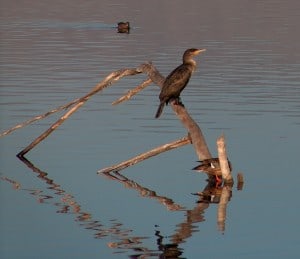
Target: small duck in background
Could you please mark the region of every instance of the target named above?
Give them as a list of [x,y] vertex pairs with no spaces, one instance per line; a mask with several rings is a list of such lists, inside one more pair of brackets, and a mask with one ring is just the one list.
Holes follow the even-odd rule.
[[129,22],[119,22],[117,26],[118,33],[129,33],[130,29],[130,25]]

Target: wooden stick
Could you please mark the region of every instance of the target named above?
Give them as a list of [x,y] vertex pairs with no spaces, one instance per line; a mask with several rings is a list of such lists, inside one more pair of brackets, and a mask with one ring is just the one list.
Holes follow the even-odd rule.
[[199,160],[204,160],[212,158],[212,156],[209,150],[203,134],[199,126],[198,125],[192,118],[184,107],[180,105],[176,105],[172,103],[171,105],[174,111],[179,119],[183,125],[188,131],[191,138],[192,142],[193,145]]
[[55,130],[67,119],[85,103],[92,96],[106,87],[110,85],[115,81],[116,81],[125,76],[139,74],[137,73],[141,73],[140,69],[139,68],[137,69],[124,69],[113,72],[107,76],[104,80],[97,84],[89,93],[82,97],[78,99],[78,100],[75,105],[58,120],[49,128],[24,149],[16,155],[19,157],[22,157],[43,140],[47,137]]
[[25,148],[20,152],[16,155],[19,157],[22,157],[38,144],[48,136],[55,130],[67,119],[76,111],[86,102],[83,101],[78,103],[75,106],[66,113],[58,120],[53,124],[52,124],[50,128],[49,128],[32,142]]
[[20,129],[38,120],[44,119],[45,118],[52,114],[68,108],[80,100],[78,99],[76,99],[64,105],[58,107],[54,109],[43,114],[38,115],[33,118],[30,119],[11,128],[5,131],[0,134],[0,137],[7,135],[18,129]]
[[145,88],[152,83],[152,80],[150,79],[145,80],[142,84],[141,84],[135,88],[131,90],[128,91],[127,94],[121,97],[117,100],[112,103],[112,105],[115,105],[128,100],[133,96]]
[[232,174],[231,176],[231,171],[229,166],[226,148],[225,138],[223,134],[222,136],[221,136],[217,139],[217,143],[219,162],[222,174],[222,177],[225,183],[232,183],[233,181]]
[[[171,106],[177,116],[186,129],[187,129],[189,133],[189,137],[193,144],[199,159],[200,160],[210,159],[212,157],[207,145],[204,137],[200,128],[197,124],[191,117],[183,105],[176,105],[175,103],[171,103]],[[99,173],[117,171],[121,170],[153,156],[158,154],[164,151],[159,151],[153,154],[153,150],[145,153],[137,156],[129,160],[122,162],[119,164],[108,167],[97,172]],[[161,88],[165,79],[154,66],[150,63],[145,63],[140,66],[141,70],[148,75],[151,80]]]
[[244,177],[242,172],[239,172],[237,175],[237,183],[238,181],[237,186],[237,190],[241,190],[243,189],[244,181]]
[[119,80],[121,77],[130,75],[134,75],[142,72],[141,68],[138,67],[137,69],[124,69],[116,71],[113,72],[106,77],[101,83],[97,84],[91,92],[84,96],[80,98],[78,98],[64,105],[58,107],[54,109],[43,114],[38,115],[33,118],[30,119],[11,128],[5,131],[0,134],[0,137],[7,135],[18,129],[20,129],[38,120],[44,119],[45,118],[52,114],[68,108],[76,103],[81,101],[86,98],[93,95],[104,88],[111,84],[114,80],[115,81]]
[[105,168],[102,169],[98,171],[98,174],[103,173],[109,173],[115,171],[119,171],[124,169],[137,163],[149,158],[157,155],[163,152],[174,149],[181,146],[192,143],[191,142],[190,138],[191,137],[187,136],[180,139],[172,142],[155,148],[151,150],[141,154],[135,157],[112,166]]
[[[200,128],[197,123],[193,120],[183,105],[177,105],[172,101],[171,106],[176,115],[183,125],[188,131],[190,136],[196,152],[199,160],[203,160],[213,158],[209,150],[204,137]],[[141,66],[144,72],[148,75],[151,80],[161,88],[165,79],[154,66],[150,63],[146,63]]]

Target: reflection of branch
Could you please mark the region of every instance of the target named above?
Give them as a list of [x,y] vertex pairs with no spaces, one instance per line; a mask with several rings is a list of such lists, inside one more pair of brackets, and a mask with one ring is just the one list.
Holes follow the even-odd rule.
[[222,186],[216,186],[211,183],[208,183],[208,184],[203,191],[195,194],[195,195],[199,195],[200,198],[199,203],[202,204],[218,203],[217,220],[218,229],[223,232],[225,231],[226,211],[228,202],[229,202],[232,195],[232,188],[233,182],[231,185],[227,183]]
[[0,177],[1,180],[9,182],[11,184],[12,184],[13,189],[18,190],[21,188],[21,184],[18,182],[11,179],[7,177]]
[[[92,214],[84,211],[83,212],[80,205],[71,194],[66,193],[60,186],[47,176],[48,174],[35,166],[28,160],[24,157],[19,159],[28,166],[33,172],[38,173],[38,178],[45,182],[49,185],[48,189],[55,191],[55,195],[59,197],[60,202],[55,201],[50,204],[60,208],[55,212],[60,213],[70,213],[76,215],[75,221],[80,222],[80,225],[89,230],[94,230],[94,238],[102,238],[110,236],[114,239],[119,240],[119,243],[126,244],[128,240],[132,240],[126,246],[126,248],[134,250],[143,250],[147,251],[147,248],[141,247],[140,244],[143,237],[137,237],[131,236],[132,230],[124,228],[122,224],[117,221],[116,220],[112,221],[112,226],[106,226],[106,227],[97,220],[93,220]],[[45,199],[54,199],[54,197],[49,195],[42,195],[43,191],[34,189],[22,189],[37,197],[41,204]],[[20,189],[20,184],[6,177],[1,177],[0,179],[8,182]]]
[[103,173],[103,175],[109,178],[109,179],[118,181],[122,183],[123,183],[126,188],[134,189],[138,191],[142,197],[152,198],[157,200],[157,201],[165,206],[169,210],[182,210],[185,208],[173,202],[173,200],[169,198],[162,196],[157,195],[156,192],[142,186],[130,179],[117,172],[112,173]]
[[194,209],[186,211],[186,220],[183,222],[177,225],[178,229],[177,228],[176,233],[171,236],[171,239],[172,243],[179,244],[184,242],[187,238],[191,237],[193,233],[198,231],[196,227],[195,228],[195,223],[198,223],[204,221],[204,212],[209,206],[209,204],[205,203],[198,203],[196,207]]
[[218,206],[217,219],[218,229],[222,232],[226,231],[225,230],[226,213],[227,209],[227,205],[231,196],[232,192],[231,191],[232,187],[228,185],[224,185],[226,186],[223,186],[219,204]]
[[184,145],[192,143],[190,141],[190,140],[189,136],[183,138],[164,145],[157,147],[153,149],[128,160],[122,162],[118,164],[99,170],[98,173],[108,173],[114,171],[119,171],[144,160],[151,157],[159,154],[166,151],[171,150]]

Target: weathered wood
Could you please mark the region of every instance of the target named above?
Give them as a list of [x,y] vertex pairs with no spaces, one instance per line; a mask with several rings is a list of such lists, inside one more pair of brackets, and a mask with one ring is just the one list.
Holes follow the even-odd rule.
[[180,139],[172,142],[155,148],[130,159],[122,162],[118,164],[99,170],[98,173],[109,173],[115,171],[119,171],[124,169],[137,163],[149,158],[157,155],[163,152],[165,152],[176,148],[191,143],[189,136],[187,136]]
[[11,128],[5,131],[0,134],[0,137],[7,135],[18,129],[20,129],[38,120],[44,119],[45,118],[52,114],[68,108],[77,103],[89,98],[91,96],[102,90],[104,88],[111,84],[115,81],[119,80],[121,77],[125,76],[134,75],[139,73],[143,73],[140,67],[139,67],[135,69],[122,69],[111,73],[102,81],[93,88],[93,90],[86,95],[80,98],[78,98],[64,105],[58,107],[52,110],[40,115],[38,115],[30,119]]
[[64,105],[58,107],[54,109],[43,114],[38,115],[28,120],[13,127],[5,131],[0,134],[0,137],[7,135],[18,129],[20,129],[34,122],[45,118],[52,114],[68,108],[73,105],[79,101],[79,99],[76,99]]
[[152,80],[150,79],[145,80],[142,84],[141,84],[135,88],[131,90],[128,91],[127,94],[121,97],[117,100],[112,103],[112,105],[115,105],[128,100],[133,96],[135,95],[142,90],[152,83]]
[[50,128],[49,128],[38,137],[25,148],[20,152],[16,155],[19,157],[22,157],[47,137],[55,130],[67,119],[76,111],[86,102],[83,101],[78,103],[73,107],[58,120],[53,124],[52,124]]
[[[150,63],[145,63],[134,69],[122,69],[111,73],[103,80],[92,89],[89,93],[82,97],[71,102],[66,105],[58,107],[61,111],[62,107],[71,109],[64,114],[64,115],[53,124],[49,128],[33,141],[25,148],[20,152],[18,154],[19,157],[22,157],[47,137],[63,123],[67,119],[83,105],[89,98],[114,82],[125,76],[135,75],[140,73],[144,73],[148,75],[149,79],[143,82],[140,86],[135,89],[131,91],[124,97],[113,103],[115,104],[128,99],[135,94],[140,90],[145,87],[151,83],[151,81],[158,85],[161,88],[165,79],[154,66]],[[200,128],[197,124],[191,117],[186,110],[183,105],[179,105],[175,103],[171,103],[170,105],[173,109],[175,113],[189,133],[190,138],[193,144],[197,154],[199,160],[203,160],[211,158],[211,155]],[[57,109],[48,112],[47,116],[57,111],[59,110]],[[45,115],[35,119],[40,119],[46,117]]]
[[104,80],[97,84],[89,93],[82,97],[78,99],[76,99],[76,103],[74,100],[74,106],[67,112],[49,128],[38,137],[25,148],[20,152],[16,155],[19,157],[22,157],[38,144],[42,141],[47,137],[55,130],[67,119],[76,111],[87,101],[88,101],[90,97],[102,90],[106,87],[110,85],[114,82],[125,76],[139,74],[137,73],[141,73],[141,71],[138,67],[138,69],[124,69],[113,72],[107,76]]
[[224,134],[217,139],[217,145],[219,161],[220,166],[222,174],[222,177],[225,183],[232,183],[233,181],[227,155],[225,139]]
[[243,173],[239,172],[237,175],[237,190],[242,190],[243,188],[244,182],[244,178]]
[[203,134],[199,126],[198,125],[192,118],[184,107],[180,105],[176,105],[172,103],[172,107],[174,111],[184,127],[188,130],[190,136],[195,150],[199,160],[203,160],[212,158],[212,156],[209,150]]
[[[180,121],[183,125],[188,131],[190,136],[199,160],[203,160],[208,159],[212,157],[207,145],[204,137],[200,128],[197,123],[193,120],[183,105],[179,105],[174,102],[173,101],[170,105]],[[165,79],[151,63],[141,64],[141,69],[148,75],[151,80],[161,88]]]

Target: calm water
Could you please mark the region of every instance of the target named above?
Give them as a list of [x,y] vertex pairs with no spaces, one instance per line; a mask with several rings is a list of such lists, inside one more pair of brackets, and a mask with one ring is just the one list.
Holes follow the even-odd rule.
[[[218,203],[198,202],[200,197],[190,194],[203,191],[207,183],[205,174],[195,173],[189,169],[197,165],[197,157],[191,145],[157,156],[125,170],[115,180],[96,174],[97,170],[129,158],[157,146],[183,137],[186,133],[168,106],[159,120],[153,118],[158,102],[159,89],[153,84],[128,102],[112,107],[112,102],[128,90],[140,84],[146,77],[142,75],[125,78],[95,96],[57,130],[28,154],[26,164],[14,156],[64,113],[55,114],[0,139],[0,201],[0,258],[218,258],[295,258],[300,255],[299,242],[299,189],[300,101],[300,2],[296,0],[280,1],[211,1],[204,3],[195,0],[181,1],[120,1],[52,1],[48,3],[34,0],[23,2],[1,0],[1,59],[0,100],[1,132],[17,124],[70,101],[85,94],[112,71],[150,61],[165,75],[180,63],[183,50],[192,47],[206,48],[207,52],[197,58],[199,66],[182,97],[186,107],[201,127],[212,153],[216,155],[215,139],[224,132],[235,179],[238,172],[243,172],[245,179],[244,188],[239,192],[235,183],[228,205],[225,226],[217,224]],[[129,34],[116,34],[115,24],[122,20],[131,22],[132,28]]]

